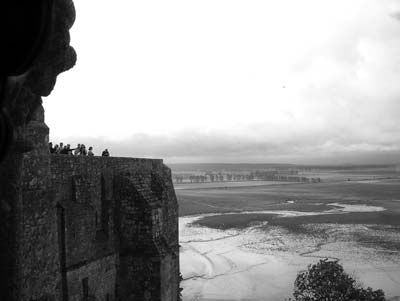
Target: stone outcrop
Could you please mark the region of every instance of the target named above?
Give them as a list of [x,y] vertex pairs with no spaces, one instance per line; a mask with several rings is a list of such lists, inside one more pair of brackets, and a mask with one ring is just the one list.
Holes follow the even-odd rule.
[[[38,114],[43,111],[41,97],[49,95],[54,87],[58,74],[67,70],[74,66],[76,59],[75,50],[70,46],[69,30],[75,20],[75,10],[71,0],[53,0],[51,29],[49,36],[39,55],[31,68],[23,75],[8,78],[3,88],[3,110],[8,113],[10,121],[13,126],[14,139],[7,157],[0,164],[0,279],[0,300],[19,300],[19,290],[21,277],[19,268],[21,248],[25,247],[25,242],[21,239],[23,222],[21,213],[22,207],[22,171],[25,169],[23,165],[23,154],[29,151],[38,154],[44,151],[48,146],[44,144],[48,137],[40,136],[43,141],[37,141],[37,136],[32,136],[27,128],[28,123]],[[41,130],[48,133],[48,129],[43,122],[36,120]],[[43,173],[48,162],[44,157],[38,164],[42,164]],[[47,177],[39,177],[40,181],[47,181]],[[38,274],[35,278],[41,278]]]

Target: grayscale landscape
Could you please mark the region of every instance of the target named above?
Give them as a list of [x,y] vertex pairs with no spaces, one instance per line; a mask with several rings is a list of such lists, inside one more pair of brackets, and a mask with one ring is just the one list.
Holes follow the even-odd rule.
[[[360,287],[386,293],[373,301],[400,300],[400,0],[286,0],[120,1],[112,6],[107,0],[79,1],[59,0],[58,22],[64,33],[58,34],[28,77],[22,76],[5,91],[13,91],[23,84],[24,88],[15,102],[13,92],[3,102],[15,126],[15,148],[19,159],[10,158],[0,169],[0,219],[13,213],[0,239],[10,244],[4,248],[13,276],[5,275],[26,300],[68,299],[75,300],[250,301],[305,300],[294,295],[298,274],[325,259],[339,265]],[[330,294],[339,277],[335,273],[322,289]],[[57,88],[49,95],[58,74],[75,65],[75,67],[57,78]],[[17,278],[27,272],[27,284]],[[349,294],[331,299],[348,300]],[[313,301],[328,299],[319,294]],[[22,226],[27,230],[20,239]],[[372,298],[349,298],[358,301]],[[353,290],[341,287],[346,293]]]
[[[400,174],[396,166],[282,166],[226,164],[194,165],[171,165],[175,182],[175,188],[180,208],[180,260],[184,300],[283,300],[292,296],[294,281],[298,272],[322,258],[338,259],[346,271],[362,285],[383,289],[388,300],[398,300],[400,295]],[[306,179],[320,179],[320,182],[295,182],[283,181],[284,174],[289,172]],[[260,180],[247,175],[262,174],[261,171],[281,174],[281,180]],[[240,181],[227,180],[229,174],[243,175]],[[206,175],[204,182],[195,182],[196,176]],[[219,181],[211,181],[213,175],[219,175]]]

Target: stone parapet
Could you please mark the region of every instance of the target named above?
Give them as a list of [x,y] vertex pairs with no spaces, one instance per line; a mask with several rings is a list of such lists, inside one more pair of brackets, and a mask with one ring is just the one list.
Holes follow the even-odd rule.
[[21,233],[19,244],[25,246],[20,249],[18,257],[21,281],[20,292],[20,300],[85,300],[87,294],[87,300],[179,300],[178,208],[169,168],[160,159],[152,159],[58,155],[46,153],[29,152],[24,155],[23,163],[24,167],[21,179],[21,199],[19,216]]

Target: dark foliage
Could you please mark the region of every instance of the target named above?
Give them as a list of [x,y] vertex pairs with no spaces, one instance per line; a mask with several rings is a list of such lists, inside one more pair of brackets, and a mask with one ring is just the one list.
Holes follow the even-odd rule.
[[325,260],[321,260],[316,264],[310,265],[306,271],[303,271],[298,274],[294,286],[295,286],[293,295],[296,301],[319,301],[323,300],[328,301],[346,301],[350,300],[357,301],[385,301],[384,292],[380,289],[375,291],[369,287],[366,289],[360,287],[353,278],[348,275],[337,261],[330,261],[326,259]]

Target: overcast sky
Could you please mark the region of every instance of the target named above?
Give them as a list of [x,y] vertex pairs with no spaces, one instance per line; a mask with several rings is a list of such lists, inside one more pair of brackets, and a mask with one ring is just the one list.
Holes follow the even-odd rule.
[[44,99],[46,121],[50,128],[50,141],[93,145],[97,153],[107,146],[112,155],[163,158],[168,162],[276,162],[299,163],[389,163],[400,161],[400,1],[382,0],[300,0],[258,1],[212,0],[190,1],[75,0],[77,15],[71,34],[71,43],[77,51],[78,59],[75,68],[59,76],[58,83],[51,96]]

